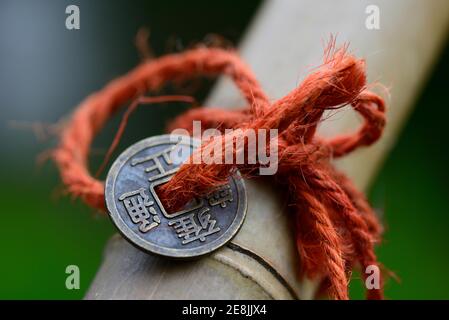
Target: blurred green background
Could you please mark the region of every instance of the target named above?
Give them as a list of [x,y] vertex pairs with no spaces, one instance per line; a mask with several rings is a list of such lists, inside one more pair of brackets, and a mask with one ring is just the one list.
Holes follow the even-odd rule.
[[[1,0],[0,6],[0,83],[2,156],[0,160],[0,194],[2,204],[0,214],[0,299],[77,299],[82,298],[98,268],[106,241],[115,231],[108,218],[102,217],[78,201],[61,195],[61,185],[55,166],[48,162],[41,166],[36,164],[37,156],[55,145],[55,139],[50,134],[58,128],[54,124],[68,115],[83,98],[115,77],[124,73],[140,61],[133,43],[137,30],[143,26],[151,27],[151,46],[157,55],[182,49],[211,38],[207,34],[218,34],[236,44],[259,4],[256,0],[239,2],[237,11],[235,2],[183,1],[103,1]],[[378,250],[381,261],[401,278],[401,283],[390,280],[386,288],[386,297],[394,299],[449,299],[449,249],[448,152],[445,141],[448,137],[446,123],[449,113],[446,103],[449,49],[447,47],[417,103],[416,108],[384,165],[371,190],[370,197],[374,205],[385,217],[387,230],[384,243]],[[165,105],[140,108],[138,116],[132,117],[117,152],[145,137],[161,133],[168,119],[186,107]],[[97,169],[117,127],[119,115],[102,132],[94,144],[91,167]],[[81,30],[71,32],[65,28],[65,7],[70,4],[79,5],[81,12]],[[79,265],[81,272],[81,290],[67,290],[65,286],[65,267],[71,264]],[[360,281],[355,280],[351,285],[352,298],[362,298]],[[207,82],[198,96],[203,97],[212,83]]]

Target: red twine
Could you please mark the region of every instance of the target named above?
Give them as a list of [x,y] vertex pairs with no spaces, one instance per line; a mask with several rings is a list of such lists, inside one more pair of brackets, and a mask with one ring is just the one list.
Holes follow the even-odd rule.
[[[365,63],[347,53],[345,48],[336,51],[332,44],[326,52],[323,64],[306,78],[301,84],[286,96],[271,103],[250,71],[234,51],[212,48],[198,48],[178,54],[167,55],[140,65],[126,75],[113,81],[102,90],[88,97],[76,110],[62,135],[60,144],[53,154],[60,171],[62,179],[71,194],[80,198],[92,207],[104,210],[104,183],[92,177],[87,169],[89,149],[93,138],[106,122],[123,104],[150,91],[157,91],[169,82],[183,82],[198,76],[213,76],[226,75],[231,78],[248,103],[248,108],[235,111],[207,108],[192,109],[179,117],[171,124],[171,128],[182,128],[192,132],[192,120],[201,120],[202,129],[216,128],[223,132],[227,128],[254,129],[279,129],[278,150],[279,161],[277,173],[271,179],[288,192],[288,202],[296,232],[296,243],[301,259],[301,272],[308,277],[322,280],[329,297],[337,299],[348,299],[348,284],[352,269],[358,265],[365,277],[366,266],[378,264],[374,251],[374,244],[380,240],[381,228],[376,216],[362,193],[358,191],[347,177],[332,166],[330,159],[341,157],[362,146],[370,145],[379,139],[385,124],[385,107],[382,98],[366,89]],[[215,186],[224,182],[238,169],[246,178],[254,177],[260,164],[191,164],[183,165],[174,177],[160,189],[160,195],[173,208],[181,206],[193,197],[202,195]],[[338,108],[348,104],[363,117],[364,122],[355,133],[335,137],[329,140],[317,137],[316,130],[325,110]],[[384,297],[382,288],[367,290],[367,298],[378,299]],[[214,140],[200,146],[198,153],[208,144],[221,143]],[[176,198],[169,198],[169,194],[176,194]]]

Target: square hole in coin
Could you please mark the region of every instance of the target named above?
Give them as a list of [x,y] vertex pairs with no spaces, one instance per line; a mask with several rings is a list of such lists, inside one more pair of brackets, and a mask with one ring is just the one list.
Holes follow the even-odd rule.
[[204,200],[195,198],[190,201],[180,210],[176,211],[170,210],[168,206],[162,202],[158,194],[158,190],[165,184],[170,180],[168,179],[164,179],[153,183],[150,186],[150,191],[153,195],[156,202],[160,208],[164,216],[169,219],[194,211],[204,206]]

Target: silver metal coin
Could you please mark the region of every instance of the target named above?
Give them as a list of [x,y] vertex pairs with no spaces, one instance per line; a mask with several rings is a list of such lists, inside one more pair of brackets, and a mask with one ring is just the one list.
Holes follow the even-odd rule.
[[181,210],[177,212],[168,212],[162,204],[157,194],[157,188],[170,180],[184,161],[188,159],[194,149],[199,145],[199,141],[186,136],[168,135],[162,135],[143,140],[131,146],[119,156],[113,164],[108,174],[105,185],[105,195],[106,205],[113,222],[124,237],[134,245],[147,252],[175,258],[190,258],[206,254],[226,244],[237,232],[244,220],[247,206],[247,200],[244,182],[238,175],[229,179],[229,183],[213,190],[206,196],[198,199],[194,199]]

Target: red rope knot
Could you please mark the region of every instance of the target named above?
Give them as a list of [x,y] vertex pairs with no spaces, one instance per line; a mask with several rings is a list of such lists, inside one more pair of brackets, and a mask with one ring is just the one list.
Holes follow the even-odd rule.
[[[201,48],[162,57],[142,64],[126,75],[115,80],[101,91],[91,96],[79,106],[65,130],[54,156],[68,191],[95,208],[104,209],[103,184],[91,176],[87,169],[87,159],[92,139],[114,112],[127,101],[148,91],[157,91],[169,81],[180,82],[199,76],[214,76],[225,74],[231,78],[246,100],[249,107],[233,111],[216,108],[198,108],[190,110],[173,121],[169,129],[182,128],[192,132],[194,119],[201,121],[202,129],[216,128],[222,132],[221,139],[213,139],[202,144],[195,152],[200,152],[212,147],[224,148],[226,142],[245,134],[247,130],[278,129],[278,171],[271,177],[275,183],[287,191],[289,209],[295,226],[297,247],[301,258],[301,273],[309,277],[319,279],[322,283],[322,288],[334,299],[348,299],[348,284],[352,268],[359,266],[363,272],[370,265],[378,265],[373,246],[380,238],[381,226],[362,193],[357,190],[349,179],[333,167],[330,159],[343,156],[362,146],[367,146],[378,140],[385,125],[385,106],[382,98],[366,89],[365,62],[347,53],[346,48],[337,50],[331,45],[326,52],[323,65],[313,71],[297,88],[281,99],[271,102],[263,91],[250,70],[233,51],[208,48]],[[168,183],[161,187],[159,194],[166,204],[173,208],[180,207],[194,197],[204,195],[211,188],[223,183],[238,169],[247,178],[257,177],[257,169],[264,165],[259,160],[254,164],[204,164],[185,163]],[[339,108],[348,104],[363,117],[364,121],[360,128],[353,133],[325,139],[316,135],[317,127],[323,119],[325,111]],[[382,287],[368,290],[368,298],[382,298]],[[230,133],[224,133],[227,128],[240,129]],[[233,157],[242,150],[233,150]],[[267,150],[271,142],[268,138]]]

